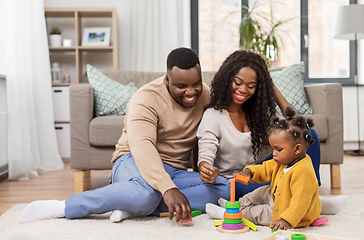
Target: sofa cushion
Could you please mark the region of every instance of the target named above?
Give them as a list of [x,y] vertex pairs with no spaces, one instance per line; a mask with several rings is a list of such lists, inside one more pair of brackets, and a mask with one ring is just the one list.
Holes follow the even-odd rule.
[[126,111],[126,106],[129,101],[131,97],[137,90],[137,88],[134,83],[131,82],[124,86],[120,83],[109,78],[97,69],[88,64],[87,67],[87,73],[88,79],[94,90],[95,108],[95,116],[105,116],[120,115],[124,115]]
[[124,127],[124,116],[103,116],[97,117],[92,119],[89,125],[89,141],[92,146],[110,146],[114,147],[117,143],[117,142],[121,135]]
[[308,101],[304,88],[303,84],[304,70],[304,64],[302,61],[301,63],[292,65],[281,70],[277,71],[269,72],[272,78],[274,83],[278,89],[299,115],[314,114],[313,109],[311,105]]

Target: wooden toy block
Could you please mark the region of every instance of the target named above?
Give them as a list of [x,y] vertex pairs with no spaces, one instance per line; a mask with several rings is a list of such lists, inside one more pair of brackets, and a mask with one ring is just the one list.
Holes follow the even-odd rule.
[[321,218],[320,218],[312,222],[310,226],[318,226],[323,224],[327,222],[328,222],[328,217],[326,216]]
[[241,212],[235,213],[230,213],[224,212],[224,218],[229,219],[240,219],[242,218],[242,214]]
[[191,217],[194,217],[202,214],[202,211],[200,210],[194,210],[192,211],[191,212]]
[[221,226],[223,222],[223,220],[217,220],[213,221],[215,227]]
[[216,226],[218,225],[217,229],[219,232],[226,233],[232,233],[236,234],[241,233],[248,232],[250,228],[249,227],[244,225],[242,218],[242,214],[239,209],[240,207],[240,202],[236,202],[235,199],[235,179],[231,179],[233,180],[230,180],[230,201],[225,202],[225,207],[226,209],[224,213],[224,219],[220,221],[214,221],[214,225]]
[[224,222],[222,224],[222,228],[225,229],[232,230],[236,230],[243,229],[244,228],[244,224],[243,223],[235,224],[228,224]]
[[244,218],[242,218],[243,223],[251,229],[255,231],[257,230],[257,226],[255,224],[248,220]]
[[235,180],[233,179],[231,179],[230,184],[231,191],[230,192],[230,202],[234,203],[235,201]]
[[305,240],[306,238],[304,234],[300,233],[295,233],[291,235],[291,240]]
[[239,219],[228,219],[224,218],[223,222],[225,223],[232,224],[237,224],[242,223],[242,219],[241,218]]
[[236,202],[227,201],[225,204],[225,208],[236,209],[236,208],[239,209],[241,205],[240,206],[240,202],[236,201]]
[[[191,217],[194,217],[202,214],[202,211],[200,210],[194,210],[192,211],[191,212]],[[167,217],[169,216],[169,212],[163,212],[159,214],[159,217]],[[176,216],[176,212],[175,213],[174,211],[173,216]]]
[[180,220],[180,223],[185,223],[192,222],[192,216],[190,219],[186,220]]
[[227,233],[238,234],[248,232],[250,230],[249,227],[246,226],[242,229],[237,230],[233,230],[223,229],[222,226],[218,226],[217,229],[219,232],[223,233]]
[[[163,212],[159,214],[159,217],[168,217],[169,216],[169,212]],[[174,217],[176,214],[176,212],[174,212],[173,215]]]
[[289,240],[289,237],[287,236],[280,235],[276,235],[275,238],[275,240]]
[[247,184],[249,183],[249,178],[243,175],[237,174],[235,176],[235,181],[246,185]]
[[239,213],[240,211],[240,209],[238,208],[226,208],[225,212],[230,213]]

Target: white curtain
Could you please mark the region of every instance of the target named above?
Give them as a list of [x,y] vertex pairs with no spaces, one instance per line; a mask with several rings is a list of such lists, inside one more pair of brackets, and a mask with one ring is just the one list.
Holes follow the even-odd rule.
[[[130,0],[129,4],[131,15],[130,27],[131,33],[130,37],[131,50],[130,54],[131,66],[130,70],[139,71],[166,71],[166,58],[170,51],[178,47],[191,47],[191,41],[190,4],[190,0]],[[123,32],[121,31],[121,37]]]
[[8,150],[9,180],[27,179],[39,175],[37,174],[45,171],[63,169],[63,163],[61,158],[58,153],[56,136],[54,126],[50,66],[43,0],[6,0],[6,30],[3,35],[6,39],[6,65],[7,87],[8,117]]

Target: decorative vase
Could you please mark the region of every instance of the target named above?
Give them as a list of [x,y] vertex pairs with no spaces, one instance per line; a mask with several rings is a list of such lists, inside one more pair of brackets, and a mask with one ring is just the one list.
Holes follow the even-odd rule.
[[52,64],[51,72],[52,78],[52,82],[55,83],[61,83],[61,70],[59,66],[59,63],[55,62],[53,63]]
[[61,47],[62,43],[62,36],[59,34],[54,34],[50,35],[50,46],[53,47]]

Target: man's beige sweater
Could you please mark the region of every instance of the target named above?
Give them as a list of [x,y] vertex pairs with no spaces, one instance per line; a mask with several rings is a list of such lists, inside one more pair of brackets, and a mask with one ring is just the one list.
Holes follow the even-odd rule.
[[160,77],[138,89],[129,102],[124,122],[124,128],[121,136],[116,145],[116,149],[113,155],[112,162],[130,151],[141,175],[150,186],[163,194],[168,190],[176,187],[170,177],[164,169],[163,162],[179,169],[187,169],[189,162],[191,150],[196,146],[197,142],[196,132],[203,114],[204,108],[208,101],[210,93],[208,87],[204,84],[202,94],[193,108],[185,108],[179,105],[170,95],[164,82],[164,77]]

